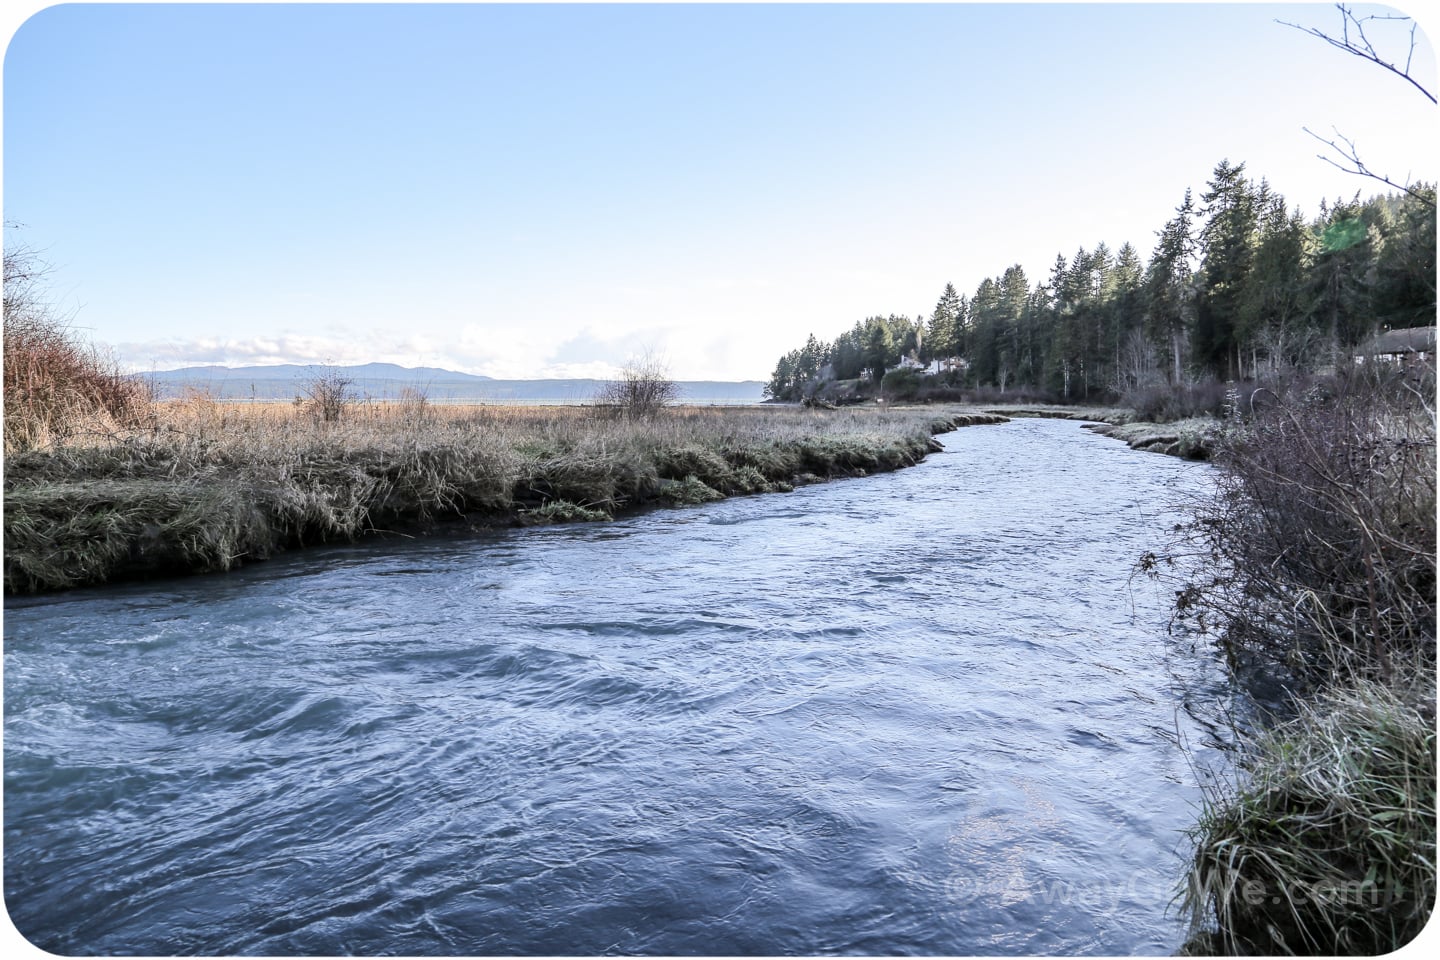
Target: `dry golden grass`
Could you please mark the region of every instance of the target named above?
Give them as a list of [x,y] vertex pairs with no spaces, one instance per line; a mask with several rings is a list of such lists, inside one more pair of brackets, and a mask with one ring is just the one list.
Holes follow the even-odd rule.
[[811,480],[894,469],[915,463],[933,448],[931,434],[969,422],[998,422],[1001,418],[932,409],[816,411],[793,408],[677,407],[646,419],[616,418],[600,408],[435,405],[419,401],[347,405],[339,422],[327,421],[303,405],[227,403],[196,394],[156,404],[144,428],[76,436],[6,460],[5,583],[9,592],[59,588],[148,573],[223,569],[299,544],[427,525],[446,518],[484,525],[592,520],[644,505],[694,503],[731,495],[784,490]]

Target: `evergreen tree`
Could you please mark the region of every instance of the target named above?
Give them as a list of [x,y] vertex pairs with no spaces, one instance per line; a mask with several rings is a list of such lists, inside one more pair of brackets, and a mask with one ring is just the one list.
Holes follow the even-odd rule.
[[1165,351],[1172,361],[1167,368],[1170,382],[1177,385],[1183,381],[1183,349],[1188,337],[1193,308],[1195,239],[1193,234],[1195,213],[1191,191],[1187,187],[1182,204],[1175,211],[1176,215],[1162,229],[1147,271],[1145,292],[1149,332],[1152,342]]
[[1104,385],[1111,387],[1118,382],[1125,348],[1135,337],[1144,338],[1144,268],[1136,249],[1127,241],[1118,251],[1107,281],[1105,306],[1108,314],[1106,350],[1106,358],[1111,371]]
[[1244,176],[1244,163],[1233,165],[1223,159],[1215,168],[1207,190],[1202,196],[1207,219],[1200,236],[1203,255],[1195,324],[1192,334],[1192,347],[1196,360],[1217,374],[1223,374],[1232,379],[1239,375],[1239,345],[1248,333],[1242,326],[1242,313],[1254,258],[1257,218],[1257,192]]
[[1302,361],[1310,343],[1303,326],[1304,296],[1307,272],[1312,258],[1310,233],[1300,213],[1288,211],[1283,197],[1270,195],[1259,217],[1259,237],[1255,252],[1252,272],[1240,309],[1240,328],[1247,333],[1241,349],[1249,354],[1250,372],[1254,375],[1263,365],[1272,374]]
[[999,286],[994,279],[986,277],[979,285],[970,302],[971,337],[969,360],[971,364],[970,377],[975,384],[994,384],[998,382],[1000,340],[1002,323]]
[[863,366],[870,371],[874,383],[879,384],[891,362],[892,354],[895,350],[895,342],[888,324],[884,319],[877,316],[866,319],[863,337]]
[[1418,184],[1408,194],[1394,199],[1380,251],[1377,256],[1374,290],[1374,308],[1378,321],[1385,326],[1396,328],[1434,324],[1436,316],[1436,215],[1434,186]]
[[957,354],[961,300],[952,283],[947,283],[934,309],[926,327],[922,360],[943,359]]
[[1026,306],[1030,296],[1029,283],[1022,267],[1017,264],[1006,269],[999,284],[996,319],[996,364],[995,379],[1003,392],[1007,384],[1015,381],[1025,360],[1021,339],[1021,329]]
[[1338,346],[1352,347],[1371,333],[1369,267],[1372,260],[1372,236],[1362,217],[1358,197],[1349,202],[1337,201],[1312,227],[1318,249],[1313,267],[1309,273],[1307,314],[1311,321],[1327,340]]

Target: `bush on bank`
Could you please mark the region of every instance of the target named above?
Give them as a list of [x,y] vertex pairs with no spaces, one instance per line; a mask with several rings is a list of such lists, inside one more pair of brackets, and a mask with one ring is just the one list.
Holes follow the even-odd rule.
[[1240,677],[1258,669],[1283,678],[1290,688],[1289,717],[1243,745],[1239,781],[1206,797],[1185,897],[1194,921],[1190,953],[1380,954],[1399,949],[1423,928],[1435,903],[1435,748],[1436,462],[1433,370],[1348,370],[1335,378],[1271,395],[1249,420],[1229,420],[1215,443],[1220,487],[1213,501],[1200,505],[1188,535],[1210,572],[1178,592],[1177,611],[1203,625],[1219,625],[1221,646]]
[[121,374],[111,356],[85,341],[59,319],[41,296],[40,281],[46,269],[26,247],[7,246],[3,259],[3,356],[4,452],[8,454],[53,444],[88,435],[104,435],[141,424],[149,410],[148,396],[142,384]]
[[1200,508],[1188,532],[1193,546],[1209,560],[1210,578],[1190,584],[1180,598],[1182,612],[1207,613],[1223,623],[1222,643],[1232,660],[1271,663],[1284,668],[1298,682],[1317,687],[1359,676],[1385,681],[1416,673],[1433,674],[1435,665],[1436,565],[1436,464],[1433,372],[1354,372],[1308,388],[1270,396],[1267,408],[1245,421],[1231,420],[1216,441],[1214,461],[1221,468],[1218,495]]

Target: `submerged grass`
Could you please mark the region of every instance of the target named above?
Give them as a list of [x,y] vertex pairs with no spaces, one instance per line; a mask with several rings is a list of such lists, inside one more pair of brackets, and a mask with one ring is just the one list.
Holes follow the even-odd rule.
[[5,467],[4,574],[6,592],[35,592],[159,573],[224,570],[290,547],[454,520],[485,526],[600,520],[645,505],[692,504],[734,495],[788,490],[804,482],[894,469],[916,463],[937,446],[931,434],[971,423],[1003,422],[1003,417],[928,409],[675,408],[648,420],[615,419],[589,407],[487,407],[402,404],[354,406],[340,422],[325,422],[287,405],[224,404],[199,396],[158,405],[147,430],[92,435],[9,456]]

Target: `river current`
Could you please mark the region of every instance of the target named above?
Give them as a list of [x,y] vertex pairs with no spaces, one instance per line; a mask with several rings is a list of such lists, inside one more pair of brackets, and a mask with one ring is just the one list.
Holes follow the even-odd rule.
[[32,943],[56,954],[1165,954],[1180,945],[1184,923],[1172,903],[1200,796],[1192,755],[1210,750],[1209,706],[1230,696],[1211,653],[1167,633],[1169,592],[1132,572],[1140,554],[1163,547],[1181,501],[1207,487],[1209,467],[1131,450],[1069,422],[1025,420],[945,434],[947,450],[908,470],[595,524],[338,546],[297,552],[233,572],[6,601],[4,628],[4,894],[13,925]]

